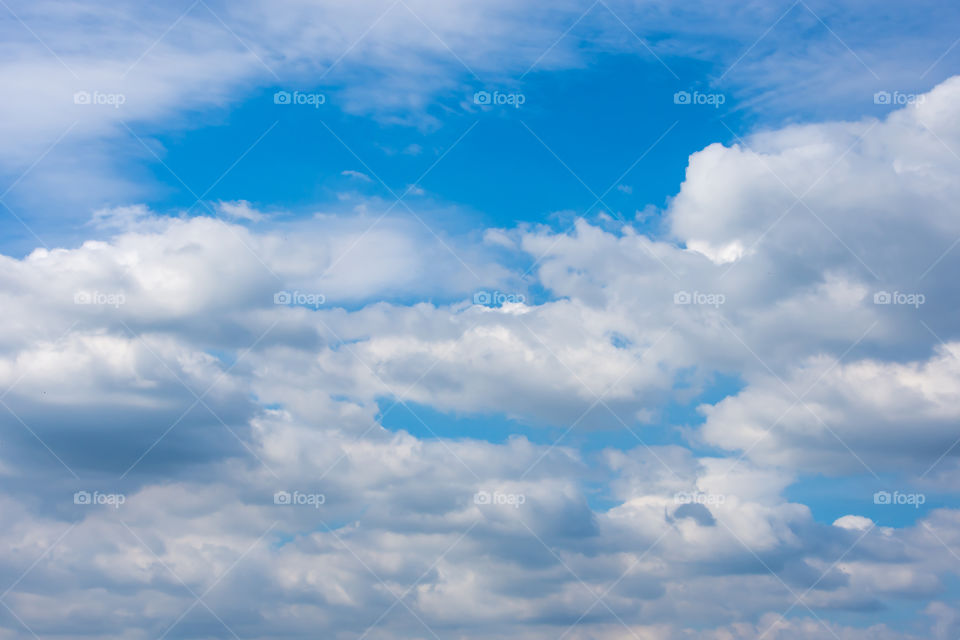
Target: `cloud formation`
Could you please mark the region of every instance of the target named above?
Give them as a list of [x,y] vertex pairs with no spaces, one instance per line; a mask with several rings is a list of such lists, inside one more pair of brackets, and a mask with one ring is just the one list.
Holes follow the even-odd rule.
[[[872,488],[829,524],[787,492],[805,474],[884,474],[906,491],[935,465],[928,487],[954,488],[957,358],[954,238],[959,237],[949,147],[959,144],[960,81],[953,79],[885,119],[789,126],[693,154],[681,189],[664,213],[664,233],[580,219],[568,233],[542,226],[491,229],[483,236],[434,236],[410,218],[319,214],[308,220],[265,220],[248,202],[220,203],[237,221],[159,215],[142,206],[102,211],[95,220],[109,238],[0,260],[1,297],[0,369],[6,425],[0,467],[9,487],[0,498],[6,521],[0,563],[13,582],[2,624],[6,637],[215,637],[424,637],[855,638],[950,638],[958,619],[948,584],[957,569],[960,512],[936,507],[897,527],[877,523]],[[480,417],[524,426],[509,438],[449,433],[443,420],[416,418],[425,408],[434,416]],[[869,626],[834,622],[831,611],[864,620],[890,606],[915,611],[916,629],[888,621]],[[583,437],[626,432],[630,446],[578,447]],[[388,414],[405,409],[427,433],[393,427]],[[736,378],[738,388],[709,400],[720,378]],[[692,402],[703,417],[676,418],[674,408]],[[677,441],[646,442],[658,428]]]

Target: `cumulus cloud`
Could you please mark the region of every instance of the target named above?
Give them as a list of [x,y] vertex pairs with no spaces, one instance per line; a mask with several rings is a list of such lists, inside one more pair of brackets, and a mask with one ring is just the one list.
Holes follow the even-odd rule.
[[[943,597],[959,564],[960,514],[952,508],[928,509],[893,527],[874,516],[869,494],[831,522],[787,493],[807,473],[863,474],[847,447],[897,480],[920,473],[934,452],[948,448],[958,380],[952,287],[955,185],[941,142],[956,142],[957,80],[882,121],[834,122],[769,131],[732,146],[713,145],[692,156],[685,183],[666,211],[666,235],[652,237],[628,225],[611,230],[580,219],[569,234],[541,227],[488,230],[479,246],[468,237],[437,238],[408,218],[321,213],[305,221],[254,220],[255,209],[241,200],[220,205],[240,221],[158,215],[141,205],[102,211],[94,220],[108,238],[0,260],[0,356],[5,435],[0,464],[6,483],[0,566],[17,580],[4,600],[18,618],[3,621],[5,635],[137,637],[167,635],[264,637],[310,635],[391,637],[640,637],[655,638],[944,637],[956,627],[955,608]],[[445,431],[444,415],[514,422],[523,432],[504,439],[480,429],[468,436]],[[930,619],[925,629],[875,623],[869,616],[894,606],[924,608]],[[397,429],[387,417],[396,406],[411,411],[422,428]],[[599,432],[629,436],[628,446],[579,446]],[[491,249],[537,263],[527,280]],[[874,296],[923,292],[923,304]],[[948,487],[956,468],[944,463],[939,479]],[[915,217],[904,223],[903,207],[920,202]],[[677,410],[700,405],[703,421]]]
[[[948,456],[952,456],[957,438],[955,425],[958,418],[952,400],[960,386],[958,375],[958,344],[952,343],[939,347],[927,361],[902,364],[862,360],[837,366],[826,357],[813,360],[785,381],[770,378],[756,382],[736,396],[727,398],[716,405],[703,407],[707,419],[702,432],[707,440],[724,448],[746,450],[751,457],[765,462],[826,472],[845,470],[862,465],[879,469],[908,467],[925,474]],[[798,390],[802,397],[789,390]]]

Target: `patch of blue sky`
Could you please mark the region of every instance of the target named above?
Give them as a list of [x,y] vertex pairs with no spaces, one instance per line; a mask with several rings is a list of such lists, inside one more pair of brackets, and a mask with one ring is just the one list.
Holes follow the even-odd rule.
[[[729,95],[723,105],[676,103],[676,92],[721,94],[704,88],[705,77],[691,82],[678,81],[658,64],[627,56],[605,56],[595,68],[529,75],[520,86],[486,86],[484,90],[521,93],[526,98],[522,106],[474,104],[474,86],[464,85],[459,92],[439,97],[435,108],[444,115],[440,125],[419,127],[351,114],[339,108],[336,87],[279,85],[253,93],[227,111],[205,117],[204,125],[190,131],[164,131],[157,126],[136,131],[139,136],[156,140],[162,164],[144,149],[140,156],[160,186],[148,204],[158,211],[188,210],[193,214],[210,213],[195,201],[246,200],[294,218],[321,212],[348,212],[359,201],[370,201],[385,209],[405,192],[404,201],[431,225],[450,233],[465,233],[478,228],[534,223],[566,228],[575,216],[606,214],[632,222],[650,205],[661,210],[682,183],[689,154],[717,141],[728,141],[744,127],[743,113],[734,109]],[[324,105],[275,103],[275,92],[286,90],[324,94]],[[638,221],[643,230],[656,233],[656,217],[647,214]],[[410,215],[399,204],[391,215]]]

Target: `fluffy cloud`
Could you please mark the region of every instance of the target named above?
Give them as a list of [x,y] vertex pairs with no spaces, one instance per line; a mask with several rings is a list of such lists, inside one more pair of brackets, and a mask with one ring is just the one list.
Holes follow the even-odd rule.
[[[864,360],[836,366],[826,358],[814,359],[785,381],[770,378],[756,382],[744,391],[713,406],[704,407],[707,419],[703,429],[703,438],[724,448],[746,450],[752,458],[769,463],[825,472],[876,467],[880,471],[893,467],[911,467],[921,474],[933,469],[945,456],[955,454],[957,412],[952,400],[960,387],[957,342],[938,348],[928,361],[900,364]],[[951,456],[946,464],[955,466]]]
[[[5,635],[105,636],[300,637],[321,631],[333,637],[644,637],[648,638],[945,637],[957,624],[948,589],[960,537],[960,514],[947,508],[917,512],[916,521],[888,527],[867,516],[868,503],[825,524],[810,506],[787,499],[788,490],[808,472],[861,473],[823,423],[886,474],[911,474],[949,443],[957,376],[950,252],[923,277],[924,305],[875,304],[876,290],[905,291],[937,257],[926,246],[936,237],[945,252],[958,229],[951,213],[956,190],[936,139],[954,144],[958,83],[953,80],[887,120],[788,128],[753,137],[743,146],[707,148],[692,158],[686,181],[666,213],[666,235],[649,237],[628,225],[611,231],[581,220],[570,234],[537,227],[490,231],[480,248],[461,236],[440,241],[409,220],[323,214],[306,221],[245,226],[205,217],[164,219],[139,206],[100,214],[96,223],[114,229],[109,239],[0,259],[0,293],[6,313],[0,321],[0,367],[5,435],[0,464],[6,483],[0,565],[15,583],[2,600],[17,617],[2,618]],[[515,419],[524,431],[502,441],[482,431],[454,438],[433,415]],[[930,615],[928,627],[839,625],[829,615],[861,620],[893,605]],[[429,438],[390,428],[386,414],[399,402],[429,409]],[[533,283],[497,261],[503,250],[538,262]],[[700,400],[724,375],[738,380],[719,400]],[[601,439],[627,426],[640,441],[615,447]],[[479,287],[513,296],[498,305],[473,296]],[[898,215],[907,202],[926,204],[907,226]],[[700,403],[704,424],[671,412]],[[324,297],[285,305],[280,290]],[[812,211],[790,209],[792,191],[802,192]],[[766,439],[752,445],[780,413],[787,413]],[[955,467],[944,463],[941,480],[948,487]],[[248,222],[254,209],[231,204]]]

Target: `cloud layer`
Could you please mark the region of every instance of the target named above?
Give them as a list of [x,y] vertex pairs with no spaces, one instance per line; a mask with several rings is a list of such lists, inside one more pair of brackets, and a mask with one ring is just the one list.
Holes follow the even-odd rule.
[[[274,220],[243,202],[221,203],[218,212],[230,218],[165,216],[139,205],[101,211],[94,219],[108,238],[1,260],[0,383],[4,423],[1,566],[11,585],[3,596],[2,637],[205,637],[482,638],[949,638],[959,627],[950,581],[959,566],[960,513],[950,507],[928,509],[897,527],[876,522],[874,492],[895,489],[888,509],[914,509],[920,491],[952,491],[956,484],[957,300],[956,158],[960,80],[954,78],[887,118],[788,126],[696,152],[656,234],[638,224],[579,219],[570,230],[522,226],[459,236],[435,236],[413,217],[322,214],[299,221]],[[806,474],[867,477],[869,489],[848,499],[857,508],[830,522],[787,493]],[[451,432],[451,419],[477,419],[516,429],[509,438]],[[910,625],[870,617],[891,608],[912,613]],[[414,416],[405,429],[388,419],[395,410]],[[626,433],[627,447],[602,439]]]

